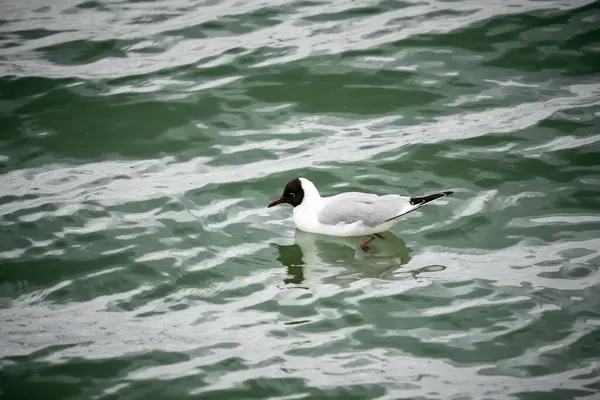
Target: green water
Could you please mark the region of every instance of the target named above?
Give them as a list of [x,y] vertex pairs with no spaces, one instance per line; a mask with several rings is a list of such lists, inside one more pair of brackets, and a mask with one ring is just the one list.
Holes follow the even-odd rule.
[[[600,3],[591,1],[281,1],[159,0],[153,1],[6,0],[0,3],[0,399],[544,399],[593,399],[600,394]],[[452,189],[456,194],[405,218],[365,253],[358,246],[362,238],[341,239],[296,232],[289,207],[265,208],[280,195],[285,183],[299,175],[311,179],[326,196],[345,190],[421,195]]]

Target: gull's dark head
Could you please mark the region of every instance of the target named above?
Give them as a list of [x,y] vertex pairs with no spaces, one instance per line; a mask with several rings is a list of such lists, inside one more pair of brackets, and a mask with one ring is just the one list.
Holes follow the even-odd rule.
[[291,205],[295,207],[301,204],[303,200],[304,196],[304,192],[301,181],[300,179],[296,178],[287,183],[283,191],[282,195],[279,199],[274,201],[267,206],[270,207],[275,206],[279,204],[286,203]]

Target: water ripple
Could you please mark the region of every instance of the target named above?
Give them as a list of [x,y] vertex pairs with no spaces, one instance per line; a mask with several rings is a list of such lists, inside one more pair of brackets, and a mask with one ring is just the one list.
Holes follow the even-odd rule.
[[[5,2],[0,5],[0,115],[4,135],[0,141],[0,377],[6,397],[46,398],[50,390],[56,398],[133,398],[160,392],[164,397],[291,398],[463,398],[486,399],[591,398],[600,391],[599,313],[598,126],[600,91],[596,61],[598,1],[554,2],[340,1],[77,1]],[[456,195],[405,219],[366,253],[358,248],[361,238],[334,238],[295,231],[288,209],[266,209],[288,180],[300,174],[311,178],[326,196],[340,190],[396,191],[412,195],[452,188]]]

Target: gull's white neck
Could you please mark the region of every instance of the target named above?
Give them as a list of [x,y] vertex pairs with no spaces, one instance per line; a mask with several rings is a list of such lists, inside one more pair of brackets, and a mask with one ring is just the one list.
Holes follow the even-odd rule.
[[310,181],[304,178],[299,178],[301,182],[304,193],[303,199],[300,205],[293,208],[293,217],[296,227],[303,231],[312,232],[318,232],[319,222],[317,216],[323,205],[323,201],[316,186]]

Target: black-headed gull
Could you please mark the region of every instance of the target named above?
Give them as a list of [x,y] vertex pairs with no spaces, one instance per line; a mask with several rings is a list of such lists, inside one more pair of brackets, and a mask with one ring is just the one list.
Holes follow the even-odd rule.
[[380,195],[358,192],[346,192],[328,197],[321,197],[317,188],[310,180],[301,177],[292,180],[286,184],[281,197],[267,206],[270,207],[285,203],[293,206],[293,219],[297,228],[305,232],[336,236],[371,236],[359,246],[365,251],[369,249],[369,243],[377,237],[381,237],[380,233],[387,231],[397,223],[401,217],[415,210],[440,198],[453,194],[451,190],[420,197],[408,197],[397,195]]

